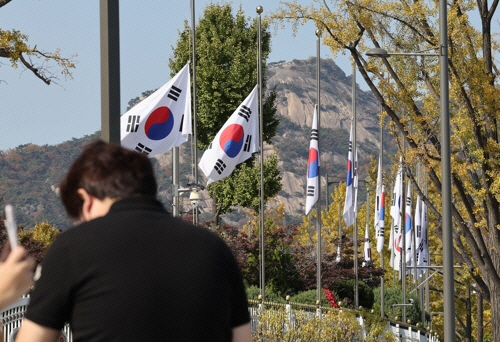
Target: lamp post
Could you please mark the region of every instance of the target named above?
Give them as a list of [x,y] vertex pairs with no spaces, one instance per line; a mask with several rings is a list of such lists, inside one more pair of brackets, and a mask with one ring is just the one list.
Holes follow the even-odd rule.
[[386,58],[392,55],[413,56],[439,56],[440,60],[440,109],[441,131],[441,158],[442,178],[441,183],[442,189],[442,225],[443,259],[444,295],[444,342],[455,341],[455,320],[454,297],[453,256],[453,238],[451,208],[451,166],[450,143],[449,88],[448,70],[447,17],[447,9],[446,1],[439,0],[439,9],[440,49],[439,53],[427,53],[423,52],[411,53],[389,53],[385,50],[380,48],[371,49],[366,54],[369,56]]

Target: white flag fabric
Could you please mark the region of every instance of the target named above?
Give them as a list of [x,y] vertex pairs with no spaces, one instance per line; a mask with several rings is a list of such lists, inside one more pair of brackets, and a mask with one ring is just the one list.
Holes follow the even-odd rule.
[[[417,254],[417,266],[428,266],[428,249],[427,226],[427,208],[425,202],[422,201],[418,195],[417,202],[417,207],[415,215],[416,238]],[[419,269],[419,276],[425,273],[425,269]],[[419,217],[418,224],[417,221],[417,217]]]
[[406,250],[405,255],[405,261],[407,266],[414,266],[413,261],[413,221],[411,199],[411,186],[410,181],[408,181],[407,188],[406,198],[405,215],[405,246]]
[[353,188],[354,184],[354,172],[353,147],[353,126],[351,122],[350,136],[349,141],[349,148],[347,166],[346,192],[343,214],[344,219],[346,226],[354,225],[354,192]]
[[374,224],[376,240],[376,248],[379,253],[383,252],[384,238],[384,228],[385,206],[385,197],[382,176],[381,162],[381,158],[379,156],[378,170],[377,175],[376,194],[375,203]]
[[318,141],[318,118],[317,109],[315,105],[313,117],[309,151],[308,155],[307,172],[307,186],[306,199],[305,214],[308,215],[308,214],[317,201],[319,196],[319,173],[320,159]]
[[358,152],[356,149],[356,156],[354,162],[353,185],[354,184],[353,188],[354,192],[353,209],[354,213],[357,213],[358,193],[358,188],[359,190],[358,183],[358,178],[359,180],[358,173]]
[[179,146],[188,140],[188,137],[191,132],[191,98],[189,64],[186,64],[173,78],[145,99],[133,107],[120,118],[121,145],[126,148],[146,154],[150,157],[169,151],[172,147]]
[[401,263],[402,236],[401,227],[402,198],[402,159],[400,159],[400,163],[398,169],[392,197],[392,204],[390,210],[390,214],[393,220],[393,238],[391,242],[392,246],[392,250],[394,255],[393,268],[396,270],[400,271]]
[[207,185],[230,175],[236,166],[251,157],[253,153],[259,151],[258,103],[257,87],[256,85],[248,96],[232,114],[217,134],[207,150],[204,153],[198,165],[207,178]]
[[342,237],[339,237],[339,242],[337,248],[337,252],[336,261],[338,264],[341,260],[341,256],[342,258],[341,253],[342,245],[341,243]]
[[394,264],[395,253],[394,250],[394,245],[393,240],[394,242],[394,221],[391,225],[389,241],[388,245],[388,249],[390,252],[390,261],[389,263],[392,268],[395,269]]
[[[422,220],[421,213],[421,199],[419,193],[417,196],[414,215],[415,219],[414,226],[414,234],[416,250],[416,265],[419,266],[420,260],[422,257],[421,251],[422,243],[422,239],[421,218]],[[417,276],[420,276],[422,270],[418,269],[417,274]]]
[[364,252],[364,260],[362,264],[363,267],[372,262],[371,248],[370,244],[369,231],[369,224],[367,223],[365,227],[365,233]]

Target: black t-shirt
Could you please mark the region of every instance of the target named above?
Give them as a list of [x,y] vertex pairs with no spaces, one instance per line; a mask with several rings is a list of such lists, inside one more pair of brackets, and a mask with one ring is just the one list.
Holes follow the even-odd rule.
[[114,203],[107,215],[70,229],[59,236],[47,252],[42,265],[42,275],[35,286],[26,318],[40,325],[60,330],[65,322],[69,322],[73,331],[73,341],[147,341],[151,340],[174,341],[232,341],[232,328],[249,322],[246,295],[238,267],[229,249],[222,239],[211,232],[170,216],[158,201],[143,197],[133,197]]

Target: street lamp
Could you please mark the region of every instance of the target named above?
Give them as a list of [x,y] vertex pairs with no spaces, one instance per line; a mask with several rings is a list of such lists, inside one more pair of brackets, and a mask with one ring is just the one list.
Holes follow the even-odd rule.
[[367,55],[369,56],[385,58],[392,55],[427,56],[439,56],[440,62],[440,109],[441,131],[441,140],[442,194],[442,225],[443,259],[444,297],[444,342],[455,341],[455,319],[454,296],[453,236],[451,208],[451,164],[450,141],[449,87],[448,68],[448,45],[447,38],[448,34],[447,17],[447,4],[445,0],[439,0],[439,13],[440,49],[439,54],[434,54],[418,52],[414,53],[388,53],[385,49],[377,48],[368,51]]

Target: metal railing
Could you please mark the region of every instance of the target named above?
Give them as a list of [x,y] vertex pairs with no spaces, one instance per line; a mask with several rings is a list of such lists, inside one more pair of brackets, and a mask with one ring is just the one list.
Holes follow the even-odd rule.
[[[325,312],[338,309],[326,307],[319,307],[316,305],[311,305],[291,302],[285,303],[264,302],[253,300],[249,300],[249,305],[248,309],[250,313],[252,332],[256,333],[259,322],[259,313],[263,310],[275,310],[284,309],[292,319],[294,311],[308,312],[311,316],[320,315]],[[30,298],[25,297],[0,311],[0,326],[3,330],[3,342],[13,342],[23,320]],[[387,329],[391,330],[392,334],[399,338],[400,341],[425,342],[440,342],[437,337],[410,325],[387,321]],[[70,327],[67,323],[62,330],[58,341],[65,342],[73,342],[73,337]],[[364,321],[362,316],[358,316],[358,321],[364,328]],[[355,310],[349,310],[344,308],[341,310],[351,311],[355,315]]]
[[[30,300],[30,297],[24,297],[16,302],[0,311],[0,324],[1,332],[3,329],[3,342],[14,342],[18,331],[20,327]],[[68,324],[66,324],[62,331],[60,336],[57,341],[62,342],[72,342],[73,340],[71,330]]]

